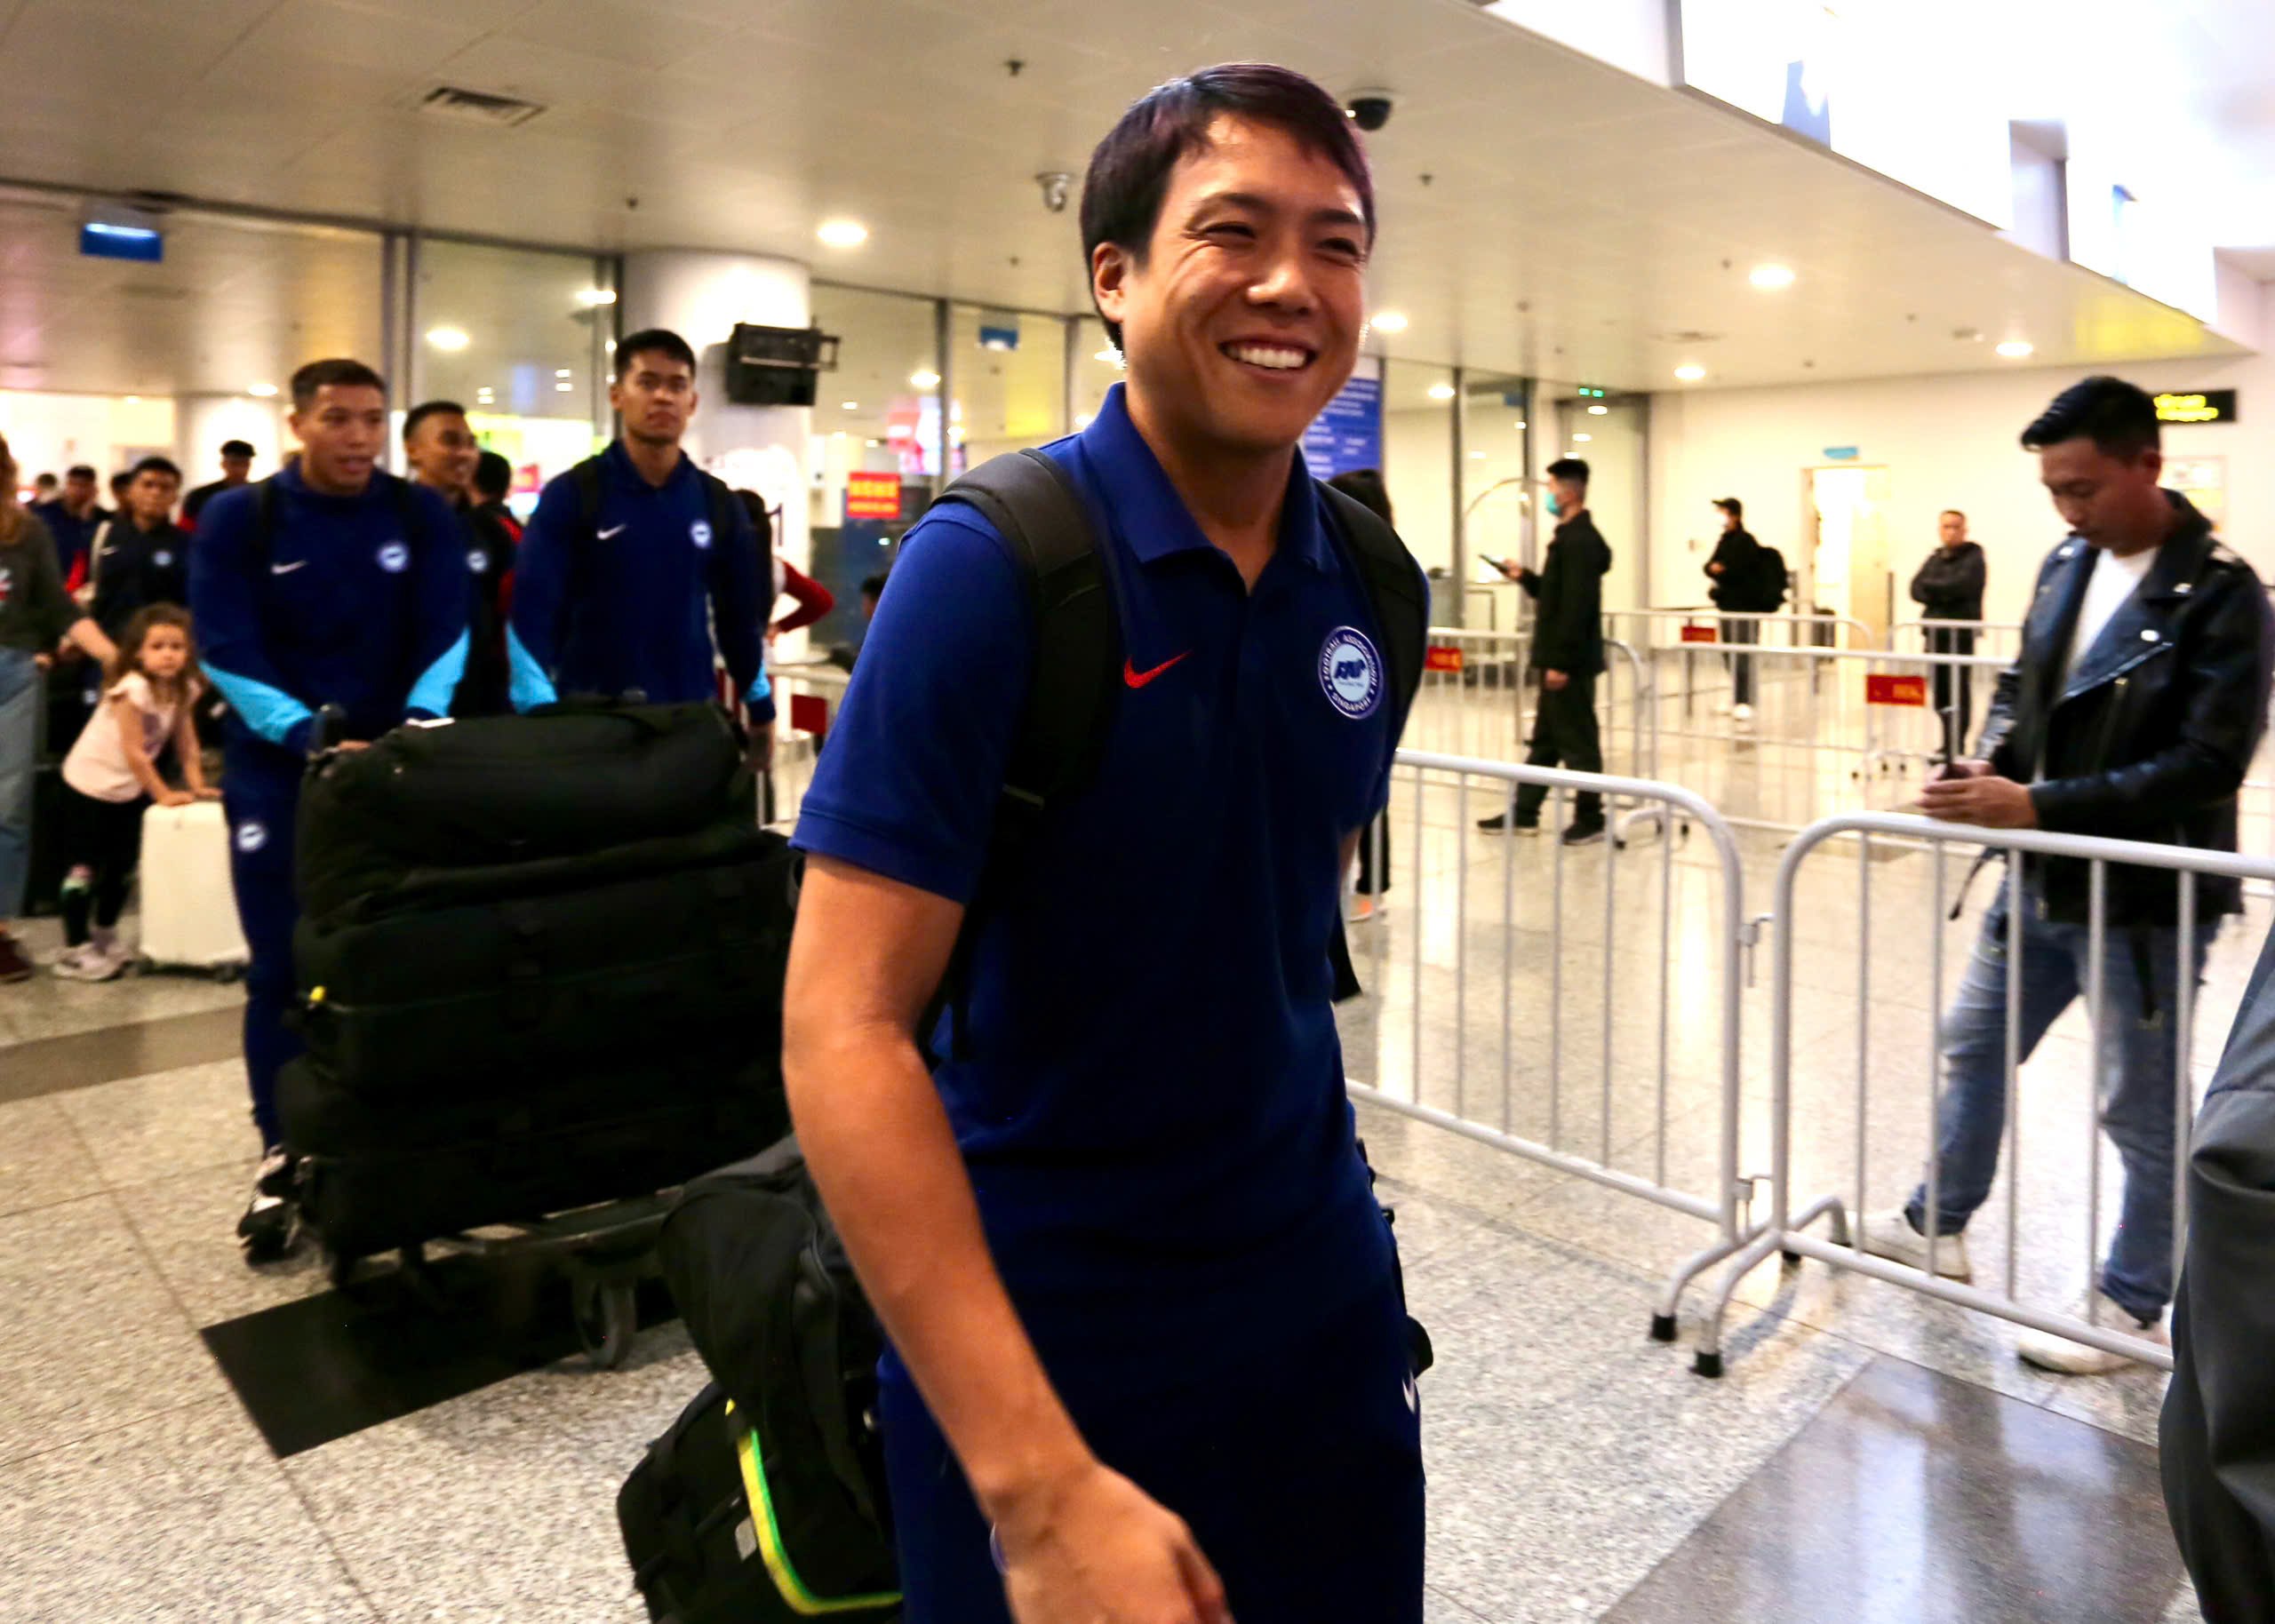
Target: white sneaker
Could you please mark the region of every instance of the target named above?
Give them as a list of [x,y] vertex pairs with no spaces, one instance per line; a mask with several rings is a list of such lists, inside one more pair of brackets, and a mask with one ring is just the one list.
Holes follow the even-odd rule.
[[[2022,1361],[2055,1373],[2087,1375],[2119,1373],[2143,1361],[2035,1330],[2026,1330],[2018,1340],[2016,1351]],[[2155,1345],[2169,1348],[2171,1340],[2160,1315],[2154,1320],[2143,1321],[2111,1298],[2105,1291],[2097,1290],[2080,1301],[2073,1311],[2078,1319],[2096,1320],[2102,1326],[2137,1336]]]
[[[1862,1222],[1859,1247],[1864,1253],[1925,1271],[1928,1262],[1928,1238],[1914,1229],[1902,1208],[1866,1215]],[[1936,1246],[1936,1274],[1962,1283],[1972,1283],[1972,1269],[1962,1234],[1938,1238]]]
[[85,982],[104,982],[118,977],[124,967],[90,943],[66,951],[53,964],[53,974],[60,978]]
[[1732,707],[1730,713],[1735,720],[1742,726],[1750,725],[1753,720],[1754,712],[1753,706],[1748,704],[1740,704]]

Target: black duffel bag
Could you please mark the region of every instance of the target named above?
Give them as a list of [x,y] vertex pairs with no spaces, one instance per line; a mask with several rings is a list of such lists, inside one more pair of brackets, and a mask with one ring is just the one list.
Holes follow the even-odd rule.
[[771,1142],[786,1128],[786,1110],[774,1056],[757,1057],[738,1039],[708,1051],[669,1044],[657,1059],[603,1073],[553,1078],[515,1094],[422,1101],[412,1110],[397,1102],[373,1103],[345,1088],[320,1063],[306,1055],[285,1065],[278,1080],[278,1101],[287,1145],[299,1157],[300,1211],[335,1255],[352,1260],[483,1225],[531,1220],[551,1213],[647,1195],[683,1183],[738,1149]]
[[[663,1224],[657,1256],[696,1347],[715,1380],[624,1485],[619,1509],[628,1555],[653,1618],[786,1620],[823,1612],[856,1620],[886,1619],[898,1608],[898,1585],[875,1389],[882,1336],[792,1137],[760,1155],[690,1182]],[[725,1507],[717,1475],[723,1448],[737,1455],[741,1512]],[[732,1564],[723,1563],[719,1535],[740,1514],[753,1524]]]
[[297,877],[303,912],[323,919],[385,895],[421,872],[531,864],[693,835],[727,818],[755,823],[754,786],[735,728],[714,705],[698,703],[669,706],[560,705],[526,714],[416,723],[391,731],[367,748],[323,757],[304,784],[298,821]]
[[[295,975],[303,991],[298,1023],[310,1052],[347,1090],[371,1099],[419,1100],[524,1089],[565,1074],[598,1072],[636,1063],[664,1047],[711,1051],[733,1047],[772,1063],[779,1055],[779,1016],[800,862],[782,835],[746,824],[677,842],[679,860],[643,874],[608,879],[606,862],[562,860],[493,869],[434,872],[434,884],[397,892],[388,911],[300,920],[294,936]],[[531,889],[531,870],[555,871],[555,889]],[[596,868],[603,879],[570,885]]]

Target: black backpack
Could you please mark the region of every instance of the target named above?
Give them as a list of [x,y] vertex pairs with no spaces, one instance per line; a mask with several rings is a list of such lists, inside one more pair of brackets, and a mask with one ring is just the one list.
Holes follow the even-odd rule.
[[[737,532],[738,522],[748,516],[730,488],[719,478],[696,465],[695,470],[705,490],[707,518],[715,543],[709,552],[713,569],[720,569],[727,545]],[[579,521],[587,537],[597,539],[603,498],[601,467],[603,453],[585,459],[568,472],[578,494]],[[762,558],[766,538],[761,536]]]
[[[918,1031],[929,1039],[944,1008],[953,1013],[951,1047],[963,1057],[970,951],[986,919],[1050,812],[1086,786],[1098,765],[1122,682],[1122,642],[1117,605],[1088,505],[1061,465],[1039,450],[1028,450],[998,457],[958,478],[934,503],[960,503],[976,509],[997,529],[1024,568],[1034,609],[1035,649],[1029,697],[1010,751],[978,893],[970,906],[941,987]],[[1426,648],[1428,604],[1419,567],[1388,523],[1355,498],[1322,481],[1317,484],[1343,533],[1367,592],[1393,679],[1393,736],[1401,732],[1420,683]]]
[[1788,581],[1785,561],[1780,551],[1766,544],[1759,544],[1755,560],[1751,607],[1765,612],[1775,612],[1782,608],[1786,595]]
[[656,1620],[783,1620],[823,1612],[856,1620],[888,1618],[900,1602],[875,1402],[882,1336],[792,1135],[761,1155],[694,1180],[674,1205],[659,1239],[658,1256],[696,1349],[714,1377],[622,1486],[619,1519],[637,1584]]

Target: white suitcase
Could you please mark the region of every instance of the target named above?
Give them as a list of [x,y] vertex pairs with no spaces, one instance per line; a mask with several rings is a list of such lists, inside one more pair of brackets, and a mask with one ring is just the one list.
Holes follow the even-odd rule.
[[208,800],[172,808],[152,806],[144,813],[139,875],[140,952],[146,968],[183,969],[229,975],[241,972],[251,957],[240,927],[232,885],[228,834],[220,802]]

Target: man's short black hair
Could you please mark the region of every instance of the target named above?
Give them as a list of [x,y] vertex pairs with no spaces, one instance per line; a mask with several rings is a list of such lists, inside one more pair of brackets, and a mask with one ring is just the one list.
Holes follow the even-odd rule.
[[473,480],[474,488],[485,500],[502,501],[510,491],[513,475],[512,465],[503,454],[485,448],[479,455]]
[[231,439],[224,442],[220,449],[220,455],[224,458],[240,458],[251,461],[256,455],[255,448],[248,442],[241,439]]
[[860,585],[860,592],[865,597],[880,598],[888,580],[888,572],[876,572],[864,578]]
[[669,329],[653,328],[634,333],[619,342],[614,354],[614,377],[620,382],[635,356],[642,354],[659,354],[685,364],[692,373],[698,370],[698,359],[693,349],[682,337]]
[[1744,510],[1742,500],[1734,497],[1715,499],[1712,504],[1733,519],[1743,522]]
[[1968,516],[1963,511],[1954,508],[1946,508],[1941,512],[1938,518],[1948,516],[1960,518],[1964,524]]
[[307,410],[313,403],[319,390],[324,387],[370,387],[385,394],[387,386],[381,375],[365,363],[350,358],[328,358],[307,362],[294,372],[291,380],[290,392],[295,410]]
[[[1131,106],[1094,151],[1090,163],[1080,211],[1085,270],[1100,243],[1112,243],[1143,265],[1173,169],[1184,155],[1207,144],[1215,121],[1227,115],[1279,127],[1306,148],[1332,161],[1357,191],[1370,244],[1376,227],[1374,193],[1368,163],[1344,108],[1315,82],[1287,68],[1263,64],[1227,64],[1207,68],[1160,85]],[[1118,322],[1106,322],[1107,337],[1119,348],[1122,338]]]
[[125,488],[131,482],[133,476],[132,472],[124,470],[111,475],[108,484],[115,497],[123,495]]
[[422,402],[413,407],[406,416],[403,428],[403,441],[408,446],[421,424],[431,417],[447,414],[464,418],[465,407],[454,401],[437,399]]
[[1348,470],[1332,476],[1326,482],[1358,501],[1386,522],[1394,525],[1385,484],[1381,470],[1372,467]]
[[1585,460],[1577,458],[1563,458],[1548,464],[1546,474],[1552,479],[1586,486],[1590,478],[1590,467]]
[[83,479],[92,482],[98,479],[97,472],[93,466],[84,464],[72,465],[67,471],[67,478]]
[[146,473],[157,473],[172,478],[179,483],[182,478],[181,470],[172,459],[160,455],[150,455],[140,458],[129,471],[129,479],[137,478]]
[[2160,428],[2152,398],[2138,386],[2111,375],[2091,376],[2063,391],[2020,437],[2024,450],[2038,450],[2074,438],[2090,438],[2103,456],[2127,460],[2161,445]]

